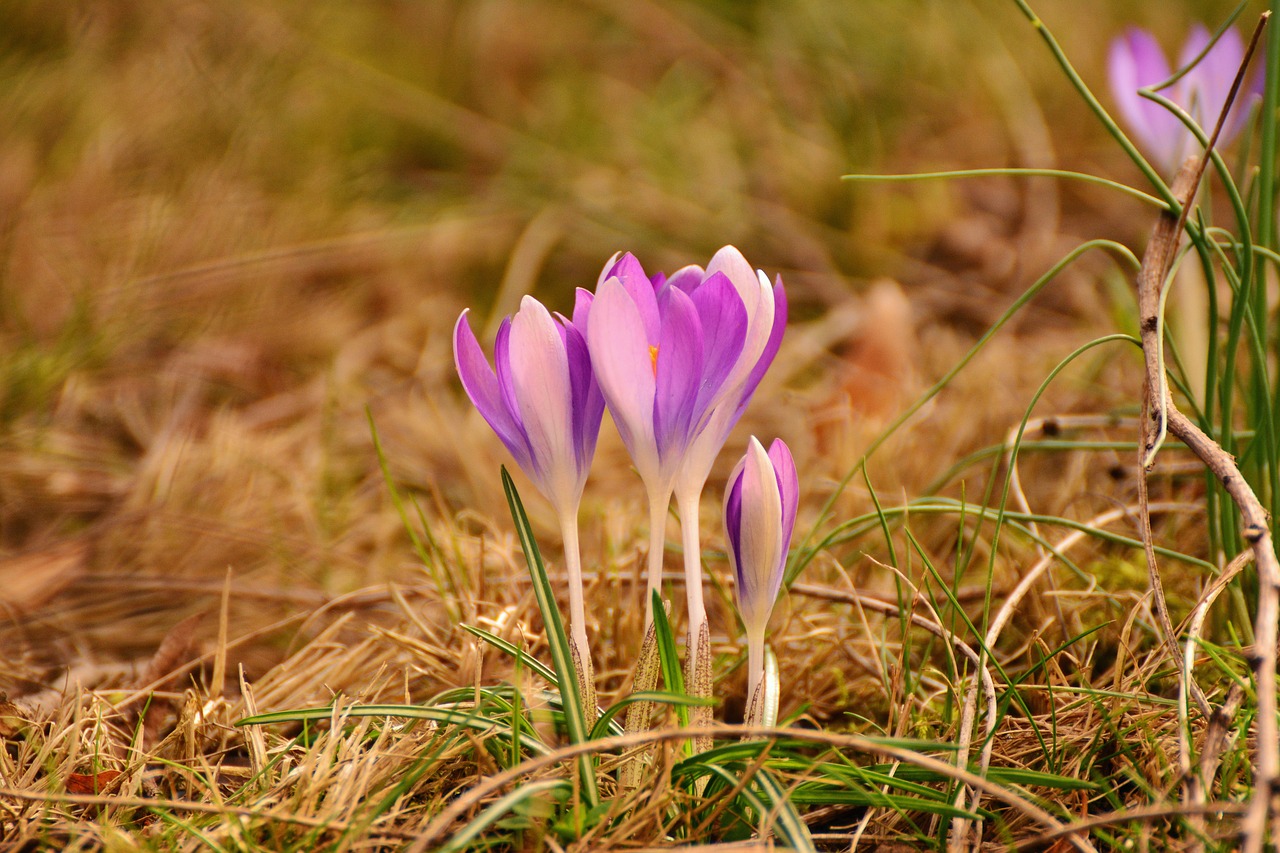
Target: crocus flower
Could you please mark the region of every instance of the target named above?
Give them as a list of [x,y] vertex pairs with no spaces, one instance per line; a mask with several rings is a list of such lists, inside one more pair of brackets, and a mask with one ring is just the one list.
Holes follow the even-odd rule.
[[[1159,104],[1138,94],[1138,89],[1158,85],[1172,75],[1166,56],[1153,36],[1144,30],[1132,27],[1112,42],[1109,55],[1109,77],[1113,95],[1124,121],[1146,151],[1161,167],[1171,172],[1194,150],[1194,137],[1177,117]],[[1244,46],[1238,31],[1229,28],[1200,61],[1176,82],[1159,93],[1183,109],[1207,134],[1211,132],[1225,103],[1244,54]],[[1251,82],[1246,82],[1223,127],[1218,144],[1225,145],[1239,132],[1247,117],[1251,103],[1260,92],[1261,77],[1255,74]],[[1209,44],[1212,36],[1203,25],[1197,24],[1190,33],[1178,59],[1179,68],[1189,65]]]
[[738,610],[745,628],[748,642],[749,708],[755,709],[764,672],[765,634],[770,615],[782,583],[788,550],[795,523],[798,499],[798,478],[792,455],[784,442],[776,438],[767,452],[758,440],[752,436],[746,453],[729,478],[724,498],[724,516],[730,561],[735,573]]
[[523,298],[518,312],[501,323],[495,342],[495,367],[489,365],[463,311],[454,330],[455,364],[466,393],[523,470],[553,506],[560,520],[569,585],[571,636],[589,710],[595,706],[586,636],[577,519],[579,504],[596,444],[605,404],[592,370],[585,335],[593,299],[590,293],[579,288],[572,320],[553,315],[530,295]]
[[705,427],[712,408],[720,402],[741,355],[749,326],[746,308],[732,281],[724,273],[705,276],[686,268],[669,281],[662,274],[649,278],[633,255],[612,258],[601,274],[588,324],[587,340],[593,366],[607,405],[649,494],[651,531],[649,590],[657,589],[660,580],[664,521],[680,465],[693,441]]

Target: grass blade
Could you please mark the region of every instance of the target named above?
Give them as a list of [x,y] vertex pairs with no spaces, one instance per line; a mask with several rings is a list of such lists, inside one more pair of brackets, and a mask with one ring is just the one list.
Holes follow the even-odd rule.
[[[530,524],[513,481],[504,465],[501,471],[504,490],[525,557],[539,609],[543,618],[549,649],[553,662],[562,699],[564,717],[570,741],[575,744],[587,742],[590,733],[583,713],[577,675],[563,621]],[[599,805],[599,793],[595,775],[594,760],[588,753],[577,758],[583,798],[591,809]]]
[[525,783],[494,802],[486,808],[474,819],[439,848],[438,853],[453,853],[459,851],[476,849],[472,845],[482,833],[502,817],[525,801],[549,791],[570,789],[569,783],[560,779],[551,779]]
[[[655,631],[664,681],[669,692],[679,695],[686,695],[682,668],[679,661],[676,644],[671,626],[659,594],[656,590],[653,594],[653,605],[652,609]],[[688,725],[688,713],[686,705],[677,705],[676,709],[681,727]]]
[[617,714],[633,703],[646,702],[660,704],[667,704],[679,707],[698,706],[714,706],[716,699],[695,697],[664,691],[643,691],[630,694],[616,702],[604,711],[591,732],[591,739],[605,736],[622,734],[622,728],[613,721]]

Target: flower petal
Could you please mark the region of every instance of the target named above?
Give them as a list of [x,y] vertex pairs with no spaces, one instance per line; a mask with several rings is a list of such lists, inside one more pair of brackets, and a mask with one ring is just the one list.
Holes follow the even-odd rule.
[[660,318],[656,295],[656,288],[637,259],[630,253],[626,253],[612,267],[609,277],[618,279],[632,298],[642,322],[648,344],[657,345],[660,333]]
[[[1217,42],[1182,81],[1186,86],[1185,105],[1207,134],[1211,132],[1226,101],[1244,55],[1244,43],[1238,31],[1231,27],[1224,32]],[[1251,106],[1248,85],[1241,91],[1224,126],[1220,144],[1225,145],[1239,130],[1246,119]],[[1189,65],[1206,47],[1213,37],[1202,24],[1196,24],[1189,35],[1179,58],[1180,66]]]
[[655,382],[648,340],[639,310],[622,282],[617,277],[606,280],[598,289],[589,314],[587,342],[592,364],[600,389],[633,460],[645,479],[657,474],[657,448],[653,431]]
[[654,428],[660,457],[667,457],[680,454],[687,447],[696,414],[695,410],[703,371],[703,333],[697,310],[692,299],[681,290],[666,287],[661,294],[660,307],[662,313],[661,336],[655,355],[656,385],[654,403]]
[[597,290],[602,283],[613,275],[613,271],[622,256],[622,252],[616,252],[603,267],[596,284]]
[[707,266],[705,277],[709,277],[718,272],[724,273],[737,289],[748,310],[753,310],[754,306],[752,300],[754,295],[752,291],[756,278],[755,271],[737,248],[731,245],[726,245],[717,251]]
[[519,467],[528,473],[532,469],[530,453],[522,425],[508,408],[493,369],[488,363],[469,323],[467,311],[463,311],[455,325],[454,336],[455,366],[464,389],[477,409],[511,453]]
[[[743,387],[736,412],[733,419],[735,423],[740,417],[778,352],[785,330],[788,314],[788,303],[782,279],[778,276],[771,292],[773,307],[773,322],[768,339],[758,359],[753,366]],[[761,282],[768,285],[762,271],[760,275]]]
[[577,449],[574,440],[573,399],[569,365],[561,333],[547,309],[530,296],[525,296],[511,324],[510,343],[512,381],[535,464],[539,471],[544,492],[559,510],[579,500],[583,478],[579,469]]
[[780,560],[772,579],[774,599],[780,589],[785,568],[786,556],[793,535],[797,512],[799,492],[798,475],[789,447],[780,439],[775,439],[770,446],[768,454],[777,479],[780,497],[781,525],[781,549]]
[[741,565],[738,558],[741,548],[742,504],[742,475],[747,461],[745,457],[739,460],[729,477],[726,485],[723,508],[729,558],[735,574],[740,610],[743,585]]
[[695,265],[688,265],[674,272],[666,281],[667,286],[676,288],[690,294],[705,280],[706,276],[702,267]]
[[604,402],[591,367],[590,356],[585,337],[576,325],[567,325],[563,328],[572,396],[573,438],[579,470],[584,477],[591,464],[601,424]]
[[[1112,42],[1108,59],[1108,74],[1113,97],[1126,123],[1144,148],[1164,167],[1173,168],[1186,139],[1186,130],[1176,118],[1158,104],[1138,94],[1137,89],[1158,84],[1170,76],[1170,70],[1164,53],[1152,35],[1138,28],[1129,28],[1123,35]],[[1168,96],[1176,93],[1164,92]]]
[[782,549],[781,534],[781,499],[777,478],[768,454],[758,440],[752,437],[749,442],[742,479],[740,551],[739,556],[743,584],[740,599],[741,615],[750,635],[753,626],[759,629],[767,622],[776,596],[773,582]]
[[511,376],[510,340],[511,326],[511,317],[504,317],[500,324],[495,337],[494,356],[496,376],[505,406],[521,425],[521,433],[525,432],[515,389]]
[[705,353],[697,404],[699,411],[707,411],[728,389],[725,382],[742,354],[748,322],[746,311],[736,289],[725,275],[717,273],[709,277],[692,294],[691,298],[701,322]]

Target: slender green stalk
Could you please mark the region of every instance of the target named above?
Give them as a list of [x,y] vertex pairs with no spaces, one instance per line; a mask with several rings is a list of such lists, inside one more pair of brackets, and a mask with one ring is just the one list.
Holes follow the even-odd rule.
[[[542,617],[562,699],[563,715],[570,742],[577,744],[585,742],[596,719],[594,708],[586,709],[581,687],[584,682],[575,666],[573,646],[568,637],[530,524],[514,482],[504,466],[501,471],[504,490],[525,557],[537,603]],[[585,752],[578,761],[580,791],[589,809],[600,804],[594,764]]]
[[[1260,247],[1273,252],[1280,248],[1275,215],[1277,199],[1276,174],[1277,149],[1280,144],[1277,132],[1277,109],[1280,104],[1280,32],[1273,21],[1267,37],[1265,59],[1265,78],[1262,107],[1260,111],[1261,139],[1257,183],[1257,218],[1256,239]],[[1268,505],[1274,519],[1280,511],[1280,459],[1272,458],[1272,491]],[[1280,380],[1276,380],[1271,389],[1270,412],[1272,423],[1280,423]],[[1273,19],[1280,15],[1280,0],[1273,0],[1270,6]],[[1260,288],[1264,293],[1262,303],[1265,309],[1265,286]],[[1280,330],[1273,330],[1272,335],[1280,335]]]
[[896,183],[1000,176],[1015,177],[1051,177],[1077,181],[1112,189],[1155,207],[1166,208],[1167,202],[1128,185],[1090,174],[1058,169],[1014,167],[1003,167],[900,174],[845,174],[841,179],[853,183],[870,183],[877,182]]
[[1082,99],[1146,178],[1171,211],[1179,211],[1181,206],[1169,187],[1105,109],[1076,70],[1051,32],[1030,6],[1027,0],[1014,0],[1015,4],[1036,30],[1048,47],[1054,58]]

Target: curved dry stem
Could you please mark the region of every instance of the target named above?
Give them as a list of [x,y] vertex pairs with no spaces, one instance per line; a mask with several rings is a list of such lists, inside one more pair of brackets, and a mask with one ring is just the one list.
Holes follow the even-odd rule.
[[[1187,802],[1193,806],[1203,806],[1207,799],[1207,791],[1212,785],[1212,777],[1216,771],[1217,758],[1208,736],[1202,752],[1201,773],[1198,777],[1193,771],[1190,736],[1188,692],[1180,689],[1178,706],[1179,716],[1179,765],[1184,778]],[[1252,551],[1244,551],[1235,557],[1202,595],[1190,614],[1184,650],[1182,683],[1191,683],[1195,654],[1208,612],[1218,597],[1253,558]],[[1196,838],[1203,825],[1203,813],[1194,813],[1192,838]],[[1217,723],[1224,726],[1229,719],[1220,722],[1222,708],[1211,721],[1211,728]],[[1197,849],[1203,846],[1196,842]]]
[[[1253,666],[1257,697],[1253,792],[1242,826],[1242,849],[1247,853],[1262,853],[1269,821],[1280,823],[1277,784],[1280,779],[1280,729],[1277,722],[1277,643],[1280,633],[1280,560],[1276,555],[1268,514],[1233,458],[1179,410],[1166,388],[1161,357],[1160,318],[1161,293],[1168,270],[1174,258],[1186,218],[1186,202],[1198,185],[1207,160],[1207,154],[1184,162],[1172,187],[1182,206],[1179,216],[1162,211],[1147,248],[1137,280],[1139,315],[1145,365],[1144,414],[1140,452],[1145,460],[1155,449],[1157,436],[1166,432],[1182,441],[1217,478],[1241,514],[1242,536],[1255,556],[1258,576],[1258,600],[1255,614]],[[1148,519],[1144,514],[1142,526],[1149,571],[1159,607],[1163,602]],[[1195,681],[1184,681],[1185,687],[1207,718],[1213,712]],[[1172,627],[1165,623],[1166,641],[1182,675],[1181,654],[1173,642]],[[1140,476],[1140,486],[1145,497],[1145,478]],[[1166,611],[1161,622],[1168,622]]]

